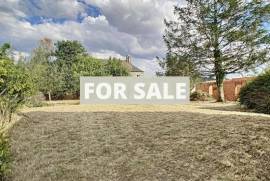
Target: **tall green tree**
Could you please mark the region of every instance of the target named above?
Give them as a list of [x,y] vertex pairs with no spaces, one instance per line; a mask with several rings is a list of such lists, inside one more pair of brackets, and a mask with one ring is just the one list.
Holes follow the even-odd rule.
[[30,61],[26,63],[26,65],[35,83],[35,85],[36,91],[40,91],[44,93],[45,94],[47,94],[47,92],[44,92],[44,89],[48,83],[48,81],[52,81],[49,79],[48,78],[49,64],[51,60],[53,51],[53,45],[52,40],[48,39],[49,38],[45,38],[41,40],[40,39],[38,47],[33,50]]
[[61,98],[64,94],[64,92],[62,89],[64,86],[64,76],[62,72],[60,72],[57,63],[54,61],[49,61],[45,72],[45,77],[46,81],[43,82],[41,90],[44,94],[48,95],[48,98],[50,102],[53,98],[57,99]]
[[218,101],[224,101],[224,97],[223,82],[226,75],[248,70],[266,62],[269,60],[269,48],[270,38],[269,33],[264,26],[269,23],[270,11],[270,4],[268,1],[252,0],[248,1],[240,0],[187,0],[187,5],[184,7],[175,7],[174,12],[176,17],[175,20],[169,21],[165,20],[166,28],[164,37],[168,50],[169,54],[181,57],[185,57],[194,68],[199,70],[202,75],[207,76],[215,76],[218,89],[219,97]]
[[77,85],[77,83],[76,79],[73,75],[73,64],[77,64],[79,57],[84,56],[88,55],[87,54],[86,50],[80,42],[67,40],[68,41],[58,41],[55,45],[55,52],[54,54],[56,58],[56,63],[58,64],[59,70],[64,76],[64,85],[63,89],[67,94],[71,94],[75,93]]

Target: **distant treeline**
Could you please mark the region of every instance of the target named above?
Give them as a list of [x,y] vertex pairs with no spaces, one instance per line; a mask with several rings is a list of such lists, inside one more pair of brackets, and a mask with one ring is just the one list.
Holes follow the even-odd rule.
[[125,67],[121,61],[115,58],[111,58],[107,60],[98,59],[93,57],[88,54],[84,46],[80,42],[76,41],[59,41],[53,44],[51,39],[44,39],[40,41],[40,42],[38,47],[33,50],[31,57],[29,61],[19,61],[18,65],[23,67],[28,70],[31,75],[35,88],[36,92],[41,92],[49,99],[62,99],[66,97],[74,98],[79,98],[79,80],[80,76],[125,76],[129,75],[128,67]]

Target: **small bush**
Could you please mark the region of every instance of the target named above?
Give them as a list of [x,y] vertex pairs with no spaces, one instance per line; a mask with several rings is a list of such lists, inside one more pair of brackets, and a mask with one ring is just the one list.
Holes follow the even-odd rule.
[[259,76],[254,80],[250,82],[244,87],[241,89],[240,94],[240,103],[245,106],[249,109],[252,109],[260,113],[270,114],[270,69],[263,74]]
[[199,91],[194,91],[196,92],[191,93],[190,98],[191,101],[208,101],[212,99],[210,95],[207,93]]
[[4,181],[8,179],[7,178],[10,172],[10,167],[9,162],[10,164],[10,159],[9,146],[7,138],[5,137],[3,133],[1,133],[0,136],[0,181]]

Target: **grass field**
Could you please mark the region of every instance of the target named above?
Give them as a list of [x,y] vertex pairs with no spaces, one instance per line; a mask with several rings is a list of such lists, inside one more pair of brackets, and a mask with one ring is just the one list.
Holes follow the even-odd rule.
[[11,148],[13,156],[12,169],[12,179],[28,181],[35,180],[58,180],[62,181],[75,180],[99,180],[103,181],[116,180],[126,181],[133,180],[241,180],[249,181],[260,180],[270,180],[270,116],[252,113],[240,112],[239,106],[232,104],[194,103],[190,105],[168,106],[112,106],[95,106],[63,105],[24,110],[25,116],[19,120],[10,132]]

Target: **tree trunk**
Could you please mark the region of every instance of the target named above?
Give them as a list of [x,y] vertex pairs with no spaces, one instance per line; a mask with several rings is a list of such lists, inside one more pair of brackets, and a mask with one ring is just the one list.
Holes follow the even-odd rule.
[[51,92],[49,90],[48,94],[49,100],[51,103]]
[[225,76],[225,75],[221,69],[216,69],[219,71],[216,71],[216,80],[218,95],[217,102],[225,102],[224,89],[224,82],[223,84]]
[[217,102],[225,102],[224,89],[223,79],[221,82],[217,83],[218,97]]
[[221,53],[218,47],[218,42],[215,43],[216,47],[214,51],[215,63],[215,69],[216,81],[218,93],[218,97],[217,102],[225,102],[224,92],[224,88],[223,84],[225,77],[225,73],[222,65],[221,54]]

